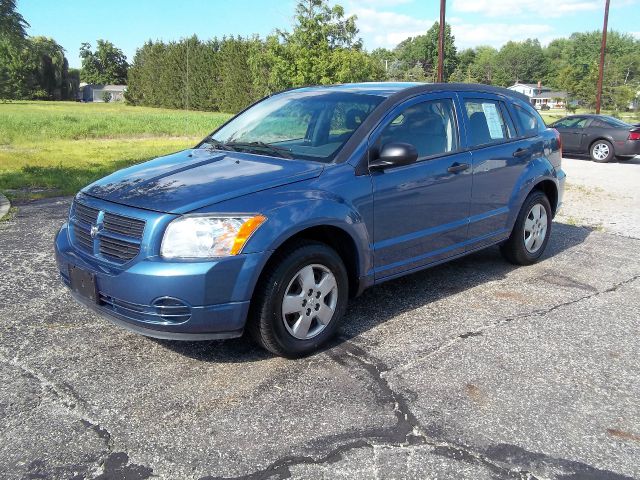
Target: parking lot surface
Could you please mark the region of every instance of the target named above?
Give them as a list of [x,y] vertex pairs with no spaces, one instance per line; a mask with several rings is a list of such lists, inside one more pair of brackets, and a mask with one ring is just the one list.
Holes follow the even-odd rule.
[[370,289],[351,304],[338,338],[324,352],[296,361],[270,356],[244,339],[221,342],[185,343],[154,340],[127,333],[76,304],[58,279],[52,248],[53,234],[66,217],[70,198],[46,200],[20,205],[14,218],[0,225],[0,478],[70,478],[179,479],[248,478],[611,479],[640,479],[640,275],[639,162],[599,165],[581,160],[565,160],[569,183],[563,212],[557,219],[543,262],[520,269],[504,262],[495,248]]

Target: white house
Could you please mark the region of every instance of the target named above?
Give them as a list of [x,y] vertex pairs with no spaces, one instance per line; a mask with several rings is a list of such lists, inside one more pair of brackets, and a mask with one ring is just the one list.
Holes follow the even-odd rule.
[[124,101],[124,93],[126,90],[126,85],[102,85],[81,83],[80,85],[79,100],[85,102],[104,102],[105,95],[109,93],[111,102]]
[[529,97],[532,104],[538,109],[542,109],[544,104],[551,108],[564,108],[566,104],[568,95],[566,92],[560,91],[554,91],[550,88],[545,86],[539,82],[536,84],[520,83],[516,83],[508,88],[512,90],[517,91]]

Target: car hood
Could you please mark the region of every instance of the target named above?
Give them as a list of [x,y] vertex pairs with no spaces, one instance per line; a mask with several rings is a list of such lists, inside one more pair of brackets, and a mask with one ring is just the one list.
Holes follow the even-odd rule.
[[323,165],[313,162],[285,159],[234,152],[225,152],[200,149],[190,149],[162,157],[118,171],[93,183],[83,189],[83,193],[94,197],[129,206],[168,213],[182,214],[201,208],[250,193],[316,177],[322,172]]

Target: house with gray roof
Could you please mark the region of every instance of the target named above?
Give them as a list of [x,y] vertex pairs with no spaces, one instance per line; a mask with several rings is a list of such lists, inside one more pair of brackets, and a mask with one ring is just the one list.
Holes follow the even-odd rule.
[[555,91],[552,89],[543,85],[539,81],[537,84],[523,83],[518,82],[508,88],[512,90],[520,92],[529,97],[533,106],[538,109],[542,109],[544,104],[550,108],[565,108],[568,96],[567,92],[561,91]]
[[104,102],[106,98],[110,98],[109,101],[114,102],[124,101],[124,94],[126,90],[126,85],[105,85],[81,83],[79,91],[79,101],[86,102]]

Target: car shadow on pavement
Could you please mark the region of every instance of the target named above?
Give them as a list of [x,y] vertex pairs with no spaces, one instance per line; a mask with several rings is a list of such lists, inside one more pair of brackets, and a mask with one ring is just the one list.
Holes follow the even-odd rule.
[[[366,290],[362,296],[350,301],[339,335],[327,344],[321,351],[327,350],[364,333],[399,315],[485,283],[503,279],[515,268],[528,268],[514,266],[503,259],[497,247],[492,247],[471,255],[381,284]],[[246,335],[242,338],[223,341],[185,342],[151,339],[169,349],[186,356],[205,362],[235,363],[261,361],[273,356],[259,348]],[[570,248],[574,247],[584,242],[594,229],[590,228],[559,223],[554,223],[550,240],[542,260],[551,258]]]

